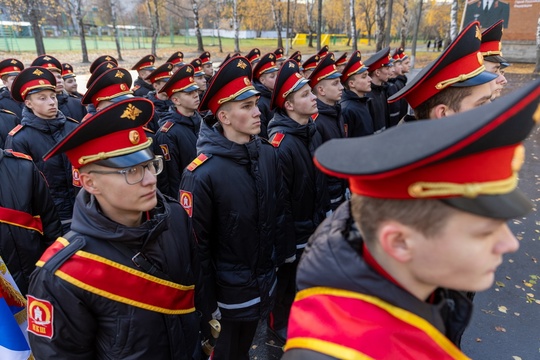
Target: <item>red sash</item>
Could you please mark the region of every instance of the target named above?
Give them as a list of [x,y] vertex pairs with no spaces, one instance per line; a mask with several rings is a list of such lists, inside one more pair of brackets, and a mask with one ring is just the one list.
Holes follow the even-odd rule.
[[[58,268],[55,275],[76,286],[90,292],[115,301],[156,312],[168,314],[184,314],[194,312],[194,285],[180,285],[145,273],[94,254],[79,250]],[[46,251],[36,265],[41,267],[56,253],[69,244],[65,238],[59,238]]]
[[417,315],[368,295],[337,289],[317,287],[300,291],[297,295],[290,314],[288,329],[288,339],[284,351],[296,348],[307,349],[342,359],[397,359],[415,359],[462,360],[469,359],[443,334],[427,321]]
[[43,235],[43,228],[40,216],[33,216],[25,212],[20,211],[8,208],[0,207],[0,223],[4,223],[36,231]]

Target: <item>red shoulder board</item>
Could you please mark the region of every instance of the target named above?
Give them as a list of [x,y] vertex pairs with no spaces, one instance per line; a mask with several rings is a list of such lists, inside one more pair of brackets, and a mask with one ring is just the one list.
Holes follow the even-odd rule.
[[199,166],[205,162],[209,157],[206,155],[202,153],[196,158],[187,166],[187,170],[189,171],[193,171]]
[[8,134],[8,135],[13,136],[25,126],[23,125],[19,124],[11,130]]
[[276,133],[271,141],[271,145],[277,148],[278,147],[279,147],[281,143],[285,136],[285,134],[281,133]]
[[26,154],[20,152],[16,152],[11,149],[7,149],[5,150],[14,156],[18,158],[21,158],[26,159],[32,161],[33,161],[32,157]]
[[140,85],[136,85],[130,90],[134,92],[135,91],[139,89],[140,87]]
[[311,117],[313,121],[315,121],[319,115],[319,113],[314,113],[316,114],[312,114]]
[[172,127],[174,124],[175,123],[171,121],[167,121],[161,128],[160,131],[164,133],[168,132]]

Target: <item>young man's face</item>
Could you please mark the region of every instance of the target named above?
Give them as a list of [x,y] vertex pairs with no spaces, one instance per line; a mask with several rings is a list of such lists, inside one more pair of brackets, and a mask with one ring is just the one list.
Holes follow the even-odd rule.
[[177,108],[180,107],[179,111],[184,115],[190,116],[196,109],[197,111],[200,101],[198,93],[199,91],[195,90],[190,92],[178,92],[173,94],[170,99]]
[[7,89],[11,91],[11,89],[13,82],[16,77],[16,75],[9,75],[7,76],[3,76],[2,78],[2,82],[7,88]]
[[32,110],[34,114],[40,118],[45,119],[55,119],[57,115],[58,111],[58,103],[55,92],[51,90],[44,90],[37,93],[31,94],[27,96],[25,100],[25,104],[28,108]]
[[206,76],[212,76],[214,71],[211,63],[208,63],[203,65],[203,70]]
[[[312,92],[308,83],[299,90],[293,93],[291,101],[286,102],[285,106],[288,116],[301,123],[307,123],[309,116],[310,116],[318,112],[316,97]],[[306,120],[304,122],[298,120]]]
[[[141,213],[151,210],[157,205],[156,186],[157,180],[157,176],[152,174],[148,169],[144,169],[144,176],[141,182],[131,185],[127,184],[124,174],[115,173],[109,174],[87,173],[82,168],[81,175],[84,188],[96,197],[104,214],[113,220],[121,224],[126,224],[126,220],[140,220]],[[91,170],[106,171],[114,171],[119,169],[93,165]]]
[[[486,104],[491,102],[492,94],[491,86],[491,82],[471,87],[472,91],[471,95],[464,98],[461,102],[460,106],[459,113],[467,111]],[[455,113],[450,109],[446,115],[446,117]]]
[[144,81],[149,84],[151,84],[152,83],[148,80],[146,80],[146,76],[147,78],[152,72],[151,70],[141,69],[142,70],[138,70],[138,74],[140,78]]
[[75,77],[71,77],[64,80],[64,84],[65,90],[69,93],[73,94],[77,93],[77,82]]
[[166,83],[167,82],[163,80],[159,80],[153,83],[152,84],[153,88],[156,90],[156,94],[160,94],[162,96],[167,97],[165,93],[160,93],[160,91]]
[[303,71],[303,75],[307,80],[309,77],[312,73],[314,69],[310,69],[312,70],[305,70]]
[[60,94],[61,93],[63,92],[64,88],[64,81],[60,71],[51,71],[51,73],[55,76],[56,80],[56,93]]
[[518,249],[519,243],[509,229],[506,221],[474,215],[457,209],[449,218],[447,222],[438,234],[429,238],[413,230],[409,243],[412,247],[410,261],[411,279],[420,287],[424,287],[428,294],[435,288],[440,287],[464,291],[483,291],[492,285],[496,268],[503,262],[502,256],[507,253],[514,252]]
[[402,61],[402,74],[405,74],[409,72],[410,70],[410,58],[408,58]]
[[393,69],[394,77],[400,75],[402,75],[402,72],[403,66],[401,61],[396,61],[395,63],[394,61]]
[[194,76],[194,81],[197,85],[199,88],[199,92],[202,92],[206,90],[207,86],[207,82],[203,75],[199,75],[201,76]]
[[341,83],[339,77],[334,79],[325,79],[321,81],[315,86],[320,87],[319,94],[323,96],[327,101],[332,102],[336,102],[340,100],[342,95],[343,90],[343,86]]
[[257,105],[258,101],[258,96],[252,96],[242,101],[232,101],[228,103],[224,110],[220,109],[218,111],[218,117],[224,128],[225,136],[232,141],[240,144],[250,142],[251,136],[259,134],[261,129],[260,111]]
[[278,71],[274,71],[270,73],[262,74],[259,79],[259,80],[265,87],[271,91],[275,90],[274,89]]
[[499,76],[490,82],[492,91],[492,100],[500,96],[501,96],[501,92],[503,88],[507,83],[505,76],[501,72],[501,67],[500,63],[496,63],[488,61],[484,61],[484,65],[487,71]]
[[360,74],[356,74],[352,76],[348,80],[348,85],[351,90],[357,94],[362,96],[371,91],[371,78],[366,70]]
[[373,78],[375,84],[380,85],[383,83],[388,81],[390,74],[391,70],[389,66],[384,66],[374,71],[376,72],[375,73],[376,77]]

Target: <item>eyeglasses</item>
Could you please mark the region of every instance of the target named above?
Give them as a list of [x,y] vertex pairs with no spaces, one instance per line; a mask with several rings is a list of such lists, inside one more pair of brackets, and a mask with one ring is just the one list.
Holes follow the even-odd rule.
[[156,156],[154,159],[144,164],[140,164],[132,167],[119,170],[111,171],[106,171],[92,170],[87,173],[89,174],[93,173],[102,174],[120,174],[124,175],[125,180],[127,184],[131,185],[135,185],[143,180],[145,174],[145,170],[148,169],[152,175],[158,176],[162,172],[163,168],[163,160],[162,156]]

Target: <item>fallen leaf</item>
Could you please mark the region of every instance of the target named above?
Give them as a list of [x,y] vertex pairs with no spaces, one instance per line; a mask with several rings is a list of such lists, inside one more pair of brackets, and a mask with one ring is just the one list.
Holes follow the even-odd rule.
[[508,280],[511,280],[511,277],[510,276],[506,276],[504,277]]
[[476,338],[476,342],[482,342],[482,339],[480,338]]
[[500,326],[496,326],[495,329],[496,331],[501,332],[506,332],[506,329],[504,327]]
[[524,281],[523,280],[524,285],[528,287],[532,287],[533,285],[534,284]]
[[508,259],[509,264],[510,263],[513,263],[515,261],[512,259]]
[[516,316],[520,316],[520,313],[514,312],[515,317]]
[[497,281],[496,284],[498,287],[505,287],[505,284],[503,282],[499,281]]
[[532,298],[534,298],[534,294],[530,293],[527,293],[526,295]]
[[503,313],[507,313],[507,309],[508,311],[507,307],[503,306],[499,306],[498,309],[498,311]]
[[522,360],[522,358],[518,356],[512,356],[513,360]]

